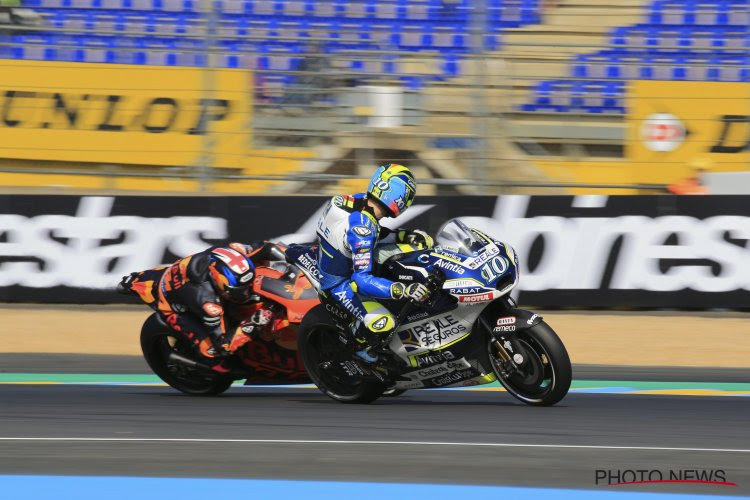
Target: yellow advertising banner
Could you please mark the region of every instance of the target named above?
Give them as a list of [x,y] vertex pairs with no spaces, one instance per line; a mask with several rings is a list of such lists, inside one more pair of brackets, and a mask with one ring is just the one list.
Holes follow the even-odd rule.
[[203,161],[206,152],[214,166],[233,167],[241,165],[250,148],[250,125],[252,88],[250,72],[243,70],[214,69],[209,79],[205,69],[197,68],[29,61],[4,61],[0,74],[0,158],[169,166],[191,166]]
[[628,115],[628,126],[626,146],[626,158],[634,163],[645,164],[667,168],[688,167],[712,170],[738,170],[750,168],[750,83],[648,81],[629,82],[627,99]]

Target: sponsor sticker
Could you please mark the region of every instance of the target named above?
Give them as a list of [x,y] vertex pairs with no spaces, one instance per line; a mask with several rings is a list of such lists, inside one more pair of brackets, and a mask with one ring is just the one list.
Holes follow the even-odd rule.
[[516,323],[516,317],[514,316],[508,316],[506,317],[502,317],[497,319],[497,323],[496,321],[497,326],[506,325],[512,325]]
[[372,324],[372,329],[375,331],[379,331],[385,328],[388,319],[387,316],[384,316]]
[[448,374],[461,370],[466,370],[467,368],[471,368],[471,364],[463,357],[462,358],[446,360],[439,364],[422,368],[403,374],[403,376],[413,380],[426,379]]
[[457,341],[465,337],[470,333],[467,327],[451,314],[444,316],[435,318],[399,331],[399,335],[407,352],[412,352],[422,348],[428,348],[433,349],[440,346],[444,346]]
[[241,331],[246,334],[250,334],[254,332],[255,328],[256,328],[255,325],[248,324],[244,324],[241,328]]
[[439,259],[435,264],[435,266],[451,271],[457,274],[462,275],[465,273],[465,269],[461,265],[443,259]]
[[528,319],[526,323],[529,325],[532,325],[537,318],[539,317],[538,314],[533,314],[530,319]]
[[416,364],[417,367],[422,367],[440,363],[451,360],[455,360],[455,355],[451,351],[443,350],[436,353],[433,352],[426,354],[414,356],[411,357],[412,361]]
[[458,297],[459,302],[473,304],[489,301],[494,299],[494,293],[480,293],[482,294],[470,295],[464,295]]
[[354,266],[357,267],[366,267],[370,265],[370,258],[368,257],[359,257],[354,259]]
[[206,314],[213,317],[221,315],[223,313],[223,309],[221,305],[214,303],[204,303],[202,307]]
[[511,332],[516,330],[516,325],[503,325],[501,326],[496,326],[494,329],[495,332]]
[[372,230],[367,227],[363,226],[354,226],[352,229],[353,232],[360,236],[368,236],[372,234]]
[[431,381],[433,385],[438,387],[453,384],[474,376],[475,376],[475,370],[471,369],[457,371],[432,379]]
[[332,315],[338,318],[343,320],[347,319],[347,316],[345,312],[334,306],[330,304],[326,304],[325,306],[327,311]]
[[407,316],[406,320],[410,322],[425,318],[430,315],[426,312],[420,312]]

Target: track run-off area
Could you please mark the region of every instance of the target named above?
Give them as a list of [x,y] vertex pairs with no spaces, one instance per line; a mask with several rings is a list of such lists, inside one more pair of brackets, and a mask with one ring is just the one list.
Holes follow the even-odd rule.
[[258,387],[235,386],[218,398],[185,397],[146,373],[83,374],[0,372],[0,486],[8,498],[61,499],[204,498],[215,495],[272,495],[278,498],[325,498],[353,496],[363,499],[402,496],[433,498],[541,498],[688,498],[698,495],[750,495],[750,433],[748,427],[750,384],[741,382],[744,372],[710,377],[703,373],[674,377],[689,380],[702,376],[711,382],[685,382],[631,369],[607,381],[601,378],[608,370],[576,370],[595,379],[577,379],[569,395],[555,407],[535,408],[521,404],[499,388],[485,386],[471,390],[417,390],[367,405],[345,405],[332,401],[310,386]]
[[[148,369],[138,349],[138,331],[148,312],[138,308],[95,306],[37,306],[0,308],[3,326],[17,334],[0,355],[0,500],[198,499],[241,496],[306,499],[355,497],[359,500],[401,497],[439,499],[473,498],[672,499],[717,495],[750,496],[750,367],[750,347],[745,339],[748,314],[679,314],[544,313],[568,346],[574,364],[574,384],[567,398],[552,408],[534,408],[522,404],[496,386],[482,386],[465,390],[415,390],[365,406],[337,404],[310,386],[270,387],[233,387],[219,398],[189,398],[162,384]],[[39,324],[65,324],[64,331],[37,328]],[[705,342],[703,331],[711,331],[711,342]]]

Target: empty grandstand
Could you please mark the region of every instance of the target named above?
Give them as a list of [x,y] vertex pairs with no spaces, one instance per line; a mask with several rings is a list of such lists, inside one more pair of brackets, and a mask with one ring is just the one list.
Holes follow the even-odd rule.
[[[666,183],[685,173],[682,159],[632,158],[632,102],[636,82],[661,81],[739,84],[750,82],[750,0],[536,0],[21,0],[20,8],[31,9],[41,21],[41,26],[6,26],[0,30],[0,59],[73,68],[141,68],[181,71],[192,92],[181,96],[148,94],[146,85],[139,86],[138,114],[123,104],[128,96],[114,94],[103,97],[97,131],[106,131],[119,119],[116,110],[128,110],[131,122],[150,134],[183,131],[183,139],[152,144],[155,160],[144,162],[138,154],[119,162],[113,156],[91,154],[89,143],[116,150],[124,144],[150,144],[137,139],[116,146],[87,135],[79,156],[61,160],[52,153],[40,158],[7,152],[6,166],[82,169],[98,168],[104,161],[115,174],[126,163],[127,175],[161,176],[168,168],[175,179],[191,173],[190,189],[214,179],[214,188],[247,190],[239,179],[262,179],[252,190],[315,191],[331,183],[310,181],[319,175],[356,176],[371,163],[382,159],[409,162],[425,177],[469,179],[459,190],[477,190],[471,185],[620,184]],[[70,125],[84,113],[86,82],[73,80],[77,98],[63,96],[47,99],[54,106],[50,120],[36,119],[42,128],[53,129],[52,121]],[[23,98],[32,103],[20,77],[5,85],[4,118],[7,127],[16,122]],[[222,71],[243,70],[252,77],[226,88]],[[229,109],[241,111],[247,133],[237,121],[230,129],[219,123]],[[742,160],[711,157],[700,164],[730,164],[732,169],[743,168]],[[235,102],[227,97],[246,90],[249,98]],[[440,189],[453,192],[456,183],[445,182]],[[110,76],[97,89],[112,85]],[[679,122],[673,130],[688,130]],[[275,182],[280,175],[290,182]]]

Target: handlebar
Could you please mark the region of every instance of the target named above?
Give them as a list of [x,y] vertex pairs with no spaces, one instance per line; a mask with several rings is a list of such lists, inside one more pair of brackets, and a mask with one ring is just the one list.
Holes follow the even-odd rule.
[[445,282],[445,275],[441,269],[433,269],[428,276],[423,284],[428,288],[430,295],[425,302],[421,303],[410,299],[401,310],[397,320],[397,325],[401,324],[408,314],[410,314],[416,306],[421,305],[429,304],[435,292],[441,290],[444,282]]

